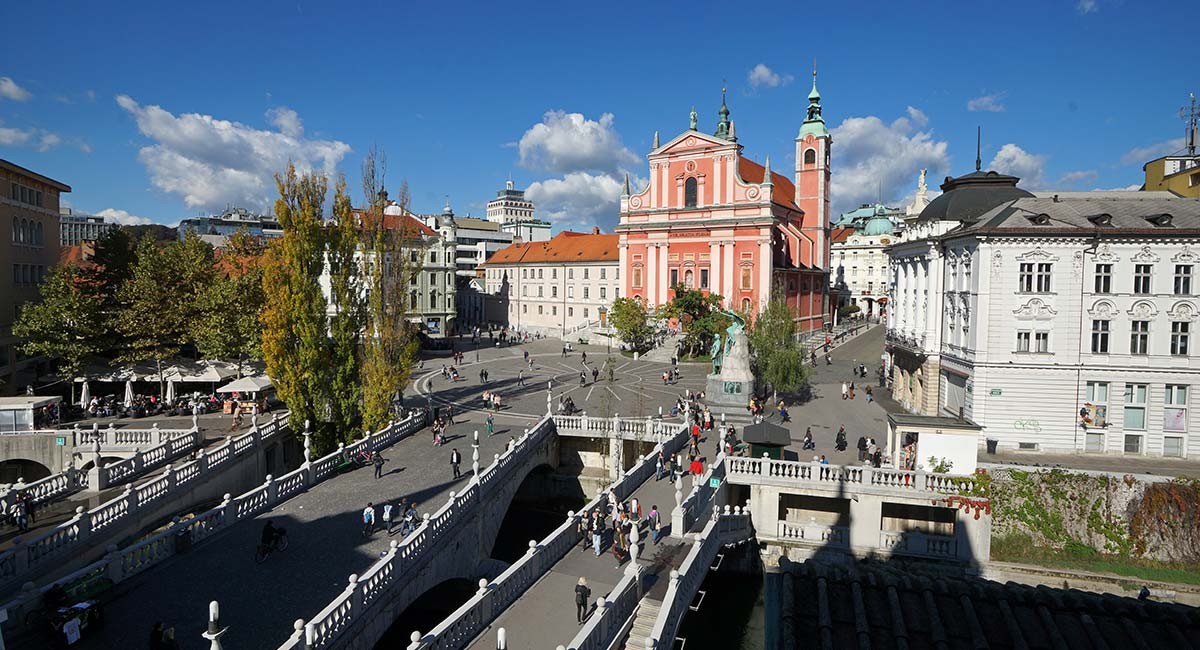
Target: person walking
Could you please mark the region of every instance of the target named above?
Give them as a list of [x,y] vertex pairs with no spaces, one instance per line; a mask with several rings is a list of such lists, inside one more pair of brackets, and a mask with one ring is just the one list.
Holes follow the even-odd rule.
[[592,518],[590,530],[594,552],[596,557],[601,556],[601,549],[603,525],[603,521],[599,510],[592,511]]
[[656,547],[658,544],[661,531],[661,516],[657,509],[657,504],[653,505],[648,515],[648,523],[651,531],[652,541]]
[[524,369],[519,371],[517,379],[517,385],[522,387],[525,386],[524,373]]
[[458,480],[461,476],[460,466],[461,462],[461,455],[457,449],[453,447],[450,462],[452,466],[454,479]]
[[586,383],[586,376],[585,374],[582,370],[579,374],[579,385],[583,387]]
[[593,384],[594,383],[598,380],[599,371],[598,368],[593,367],[591,371]]
[[494,434],[494,416],[489,413],[486,420],[486,428],[487,436],[490,437]]
[[375,513],[373,503],[369,502],[362,512],[363,530],[363,537],[373,534],[375,521]]
[[383,465],[386,461],[380,452],[375,452],[373,455],[372,463],[374,467],[374,478],[377,479],[381,478]]
[[389,503],[384,503],[382,510],[382,523],[383,527],[390,536],[392,529],[392,516],[393,506]]
[[585,514],[580,518],[577,529],[581,536],[581,550],[585,550],[588,548],[590,541],[590,528],[592,521],[590,515]]
[[841,387],[841,396],[843,400],[846,400],[848,396],[848,386],[847,382],[842,382]]
[[586,351],[581,351],[581,362],[586,365],[587,362],[587,358]]
[[486,382],[486,371],[482,369],[481,369],[479,373],[480,384],[481,383],[482,384]]
[[858,457],[858,461],[861,463],[866,460],[867,452],[867,440],[865,436],[860,436],[857,442]]
[[587,581],[585,577],[580,577],[575,588],[575,600],[577,608],[577,619],[579,624],[583,623],[589,609],[589,603],[591,591],[587,585]]

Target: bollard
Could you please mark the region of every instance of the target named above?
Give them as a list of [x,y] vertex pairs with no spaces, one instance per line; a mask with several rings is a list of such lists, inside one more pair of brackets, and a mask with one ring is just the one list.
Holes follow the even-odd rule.
[[498,629],[497,636],[497,650],[507,650],[508,647],[505,628],[502,627]]

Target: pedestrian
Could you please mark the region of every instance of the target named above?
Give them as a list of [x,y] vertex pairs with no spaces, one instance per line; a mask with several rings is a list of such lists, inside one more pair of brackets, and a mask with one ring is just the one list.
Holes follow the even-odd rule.
[[517,386],[525,386],[524,373],[523,369],[519,371],[517,379]]
[[450,462],[452,466],[454,479],[458,480],[461,476],[460,466],[461,462],[461,455],[455,447],[452,451]]
[[486,428],[487,436],[490,437],[494,434],[494,419],[493,415],[489,413],[486,420]]
[[165,650],[180,650],[180,645],[175,639],[175,627],[170,627],[163,631],[163,637],[161,647]]
[[836,436],[835,447],[837,451],[844,451],[847,447],[847,438],[844,426],[840,426]]
[[656,462],[656,467],[655,480],[656,482],[660,480],[664,474],[666,461],[665,460],[663,449],[660,449],[657,455]]
[[587,358],[586,351],[582,351],[581,354],[581,362],[586,365],[587,361]]
[[479,373],[480,382],[481,384],[486,382],[486,371],[482,369],[481,369]]
[[164,631],[163,624],[160,620],[159,622],[155,622],[150,633],[149,642],[149,646],[150,650],[161,650],[163,647],[163,635]]
[[847,382],[842,382],[841,387],[841,396],[843,400],[846,400],[848,395],[848,386]]
[[866,384],[864,389],[866,400],[870,404],[873,400],[873,394],[871,385]]
[[364,536],[369,535],[374,532],[375,515],[373,503],[369,502],[362,512],[363,530]]
[[865,436],[860,436],[856,444],[858,452],[858,461],[861,463],[867,460],[867,440]]
[[577,615],[578,623],[582,624],[589,610],[589,603],[591,591],[587,585],[587,581],[585,577],[580,577],[575,589],[575,599],[577,607]]
[[593,367],[591,373],[592,371],[592,380],[594,384],[598,379],[598,376],[599,372],[598,368]]
[[393,506],[389,503],[384,503],[382,510],[382,523],[384,528],[390,536],[392,529],[392,516]]
[[561,358],[566,358],[567,354],[567,348],[565,344],[562,349]]
[[596,557],[601,556],[601,547],[602,539],[603,521],[599,510],[592,511],[591,535],[594,552]]
[[377,479],[381,478],[383,465],[386,461],[380,452],[374,452],[372,461],[374,468],[374,478]]
[[829,354],[825,354],[825,361],[827,366],[833,365],[832,364],[831,356]]
[[579,382],[580,386],[584,386],[586,383],[586,378],[585,374],[582,370],[579,374]]
[[812,437],[811,427],[808,428],[803,439],[802,450],[815,450],[815,443]]
[[657,509],[657,504],[651,506],[652,507],[649,513],[649,526],[650,526],[653,543],[657,546],[661,531],[661,516]]
[[590,534],[591,518],[586,514],[584,514],[579,521],[577,529],[581,536],[582,543],[581,546],[581,550],[585,550],[589,547]]

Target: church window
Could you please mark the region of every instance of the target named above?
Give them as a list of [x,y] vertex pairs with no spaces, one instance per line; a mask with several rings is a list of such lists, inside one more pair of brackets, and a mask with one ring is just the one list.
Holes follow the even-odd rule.
[[632,275],[632,286],[635,288],[642,288],[642,270],[639,268],[634,268]]
[[684,207],[689,208],[693,208],[697,206],[697,182],[696,178],[692,177],[685,180],[684,195]]
[[804,164],[809,165],[815,164],[815,160],[816,154],[815,149],[809,149],[805,150],[804,157]]
[[709,286],[709,269],[700,269],[700,289],[707,289]]
[[750,290],[752,287],[752,271],[749,267],[741,269],[741,290]]
[[678,269],[670,269],[670,286],[675,287],[679,282]]
[[744,313],[749,313],[751,310],[751,300],[748,298],[743,298],[742,303],[742,307],[741,308]]

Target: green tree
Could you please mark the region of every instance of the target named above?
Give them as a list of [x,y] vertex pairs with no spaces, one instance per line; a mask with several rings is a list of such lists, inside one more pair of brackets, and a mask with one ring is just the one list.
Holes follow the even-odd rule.
[[261,238],[253,237],[243,228],[229,238],[217,261],[217,273],[200,300],[201,317],[197,320],[192,336],[200,353],[209,358],[226,359],[237,359],[240,378],[245,360],[261,357],[262,328],[259,316],[265,301],[262,283],[262,262],[265,246]]
[[723,332],[730,324],[729,318],[720,312],[722,297],[715,294],[706,294],[699,290],[686,288],[682,285],[676,285],[673,289],[674,297],[670,302],[662,306],[656,315],[664,319],[673,318],[678,320],[683,330],[682,346],[690,356],[707,353],[716,334]]
[[121,285],[131,276],[136,260],[136,242],[126,227],[110,229],[97,241],[92,259],[81,267],[79,278],[81,285],[98,303],[104,319],[97,331],[99,347],[96,354],[108,357],[118,357],[125,346],[125,338],[117,325],[123,308],[119,294]]
[[631,346],[633,350],[642,353],[646,352],[652,345],[655,331],[646,308],[640,301],[629,298],[619,298],[614,301],[609,314],[609,322],[624,342]]
[[[262,344],[264,360],[279,396],[290,408],[290,423],[294,430],[300,430],[307,419],[317,423],[324,419],[328,386],[325,303],[319,284],[324,262],[324,236],[322,222],[322,211],[327,189],[327,179],[319,173],[298,174],[290,163],[285,173],[275,176],[279,195],[275,205],[275,215],[282,227],[283,235],[269,244],[263,265],[263,288],[266,299],[261,319],[263,327]],[[322,455],[336,447],[336,433],[318,425],[314,432],[314,451]]]
[[330,303],[333,313],[330,319],[329,363],[330,379],[329,416],[335,434],[340,442],[351,442],[360,426],[362,401],[361,368],[361,347],[365,313],[362,271],[359,260],[360,234],[344,178],[339,176],[335,186],[335,194],[332,206],[333,218],[326,227],[327,246],[326,251],[330,280]]
[[98,353],[104,346],[104,316],[99,299],[88,290],[82,272],[75,266],[61,265],[55,268],[40,289],[41,301],[25,305],[13,327],[13,334],[26,340],[20,347],[25,354],[45,356],[60,359],[59,371],[71,385],[71,401],[75,402],[74,389],[74,378],[82,371],[85,359]]
[[804,352],[795,335],[794,314],[782,294],[777,292],[771,297],[763,311],[751,322],[748,333],[748,340],[753,351],[758,375],[775,393],[781,392],[788,393],[795,392],[807,384],[809,369],[803,364]]

